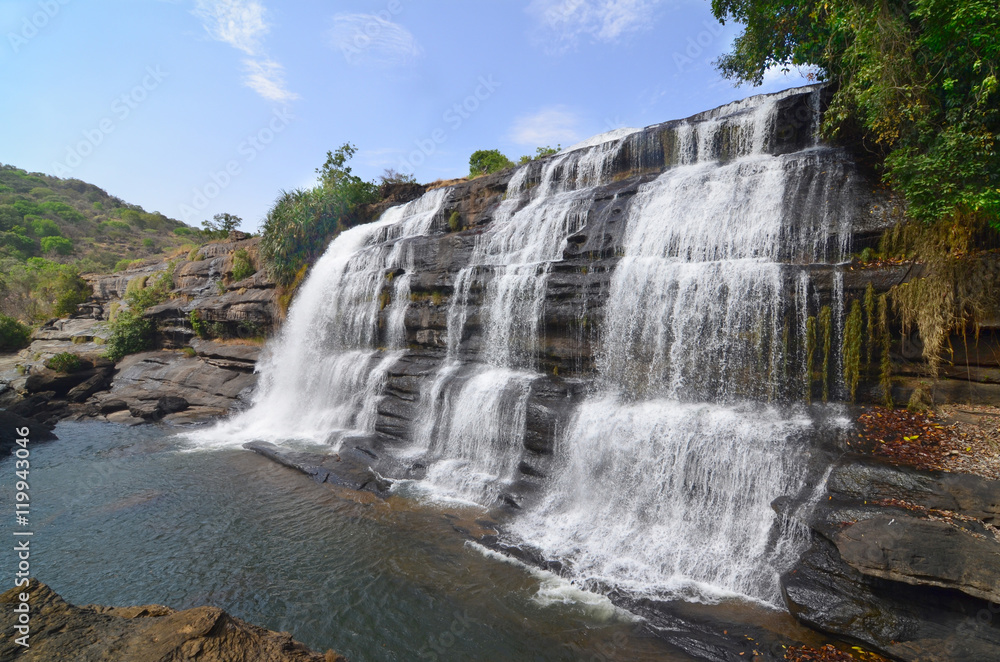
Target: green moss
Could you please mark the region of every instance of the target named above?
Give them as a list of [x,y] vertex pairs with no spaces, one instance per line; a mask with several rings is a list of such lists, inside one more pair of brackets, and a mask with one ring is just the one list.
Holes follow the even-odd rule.
[[448,220],[448,224],[451,231],[456,232],[463,228],[462,227],[461,217],[460,213],[456,209],[450,216]]
[[843,367],[843,377],[850,401],[854,402],[861,371],[861,355],[863,318],[861,302],[853,300],[844,327],[841,350]]
[[864,308],[866,320],[865,356],[864,369],[866,373],[871,374],[874,349],[876,342],[876,325],[875,296],[873,284],[869,283],[866,289],[864,297]]
[[832,342],[832,312],[830,306],[825,306],[820,309],[819,324],[823,348],[823,357],[821,377],[822,381],[822,401],[827,402],[829,398],[829,367]]
[[881,354],[879,381],[882,389],[884,402],[887,407],[893,407],[892,390],[892,369],[890,352],[891,346],[891,339],[888,327],[888,294],[883,294],[878,299],[878,316],[877,331]]
[[806,353],[805,380],[805,401],[810,404],[812,400],[812,390],[814,359],[816,344],[816,330],[817,320],[815,316],[808,316],[806,323],[805,352]]

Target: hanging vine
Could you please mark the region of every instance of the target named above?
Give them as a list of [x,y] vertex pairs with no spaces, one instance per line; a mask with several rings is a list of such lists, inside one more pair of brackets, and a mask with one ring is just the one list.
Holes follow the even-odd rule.
[[815,316],[808,316],[806,323],[806,336],[805,340],[806,360],[805,373],[804,377],[805,381],[805,400],[807,404],[811,404],[812,400],[812,389],[813,375],[814,357],[816,346],[816,323],[817,321]]
[[844,326],[841,350],[843,367],[843,378],[851,402],[855,401],[857,387],[860,380],[861,370],[861,350],[862,340],[861,336],[863,324],[861,303],[855,299],[852,304]]
[[894,404],[892,397],[892,369],[890,352],[891,342],[888,325],[888,294],[882,294],[878,299],[878,318],[877,331],[881,354],[879,381],[881,385],[885,406],[892,408]]
[[832,314],[830,306],[823,306],[820,311],[819,322],[823,345],[822,382],[822,402],[827,402],[829,398],[829,367],[832,342]]

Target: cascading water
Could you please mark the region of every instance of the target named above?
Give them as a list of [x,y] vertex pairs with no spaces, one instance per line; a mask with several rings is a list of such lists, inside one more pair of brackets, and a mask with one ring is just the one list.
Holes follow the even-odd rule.
[[[405,340],[404,315],[409,302],[409,284],[413,269],[410,239],[425,235],[450,193],[450,189],[437,189],[407,204],[391,208],[376,222],[355,227],[340,234],[320,259],[298,293],[281,334],[260,367],[261,381],[251,409],[204,436],[215,439],[303,440],[324,443],[338,440],[340,435],[353,431],[371,433],[374,425],[375,409],[388,368],[401,356]],[[380,312],[388,306],[388,329],[379,329]],[[378,352],[381,343],[391,351]]]
[[[628,132],[621,132],[614,140],[572,152],[558,154],[537,168],[520,168],[508,183],[506,195],[486,232],[477,237],[469,264],[458,273],[448,316],[448,360],[442,365],[424,400],[424,409],[430,412],[429,418],[422,417],[417,431],[432,467],[425,480],[447,493],[488,503],[497,497],[501,486],[515,477],[523,439],[530,386],[537,375],[530,370],[535,367],[549,266],[561,257],[567,237],[584,226],[593,200],[593,190],[602,183],[602,170],[616,154]],[[482,329],[481,364],[464,376],[458,370],[458,357],[474,289],[480,293],[479,313]]]
[[[598,345],[589,390],[560,425],[550,426],[556,445],[538,494],[510,523],[508,534],[562,562],[566,572],[585,586],[622,587],[633,593],[701,599],[733,594],[778,604],[776,575],[783,559],[797,552],[796,531],[770,509],[773,500],[805,488],[814,420],[788,403],[803,398],[807,368],[800,342],[818,290],[809,265],[834,265],[848,254],[853,217],[851,166],[837,150],[817,145],[811,136],[786,149],[788,127],[779,125],[779,101],[793,94],[808,94],[806,132],[815,130],[821,91],[817,88],[743,100],[681,122],[603,136],[515,170],[490,222],[462,235],[473,243],[448,279],[447,338],[422,373],[409,447],[391,449],[399,461],[426,468],[423,489],[492,506],[524,473],[529,419],[545,406],[532,404],[535,387],[559,381],[541,370],[548,291],[558,265],[571,254],[570,237],[589,241],[595,216],[619,176],[643,178],[616,210],[621,236],[605,235],[599,248],[613,271],[593,294],[599,323],[587,333]],[[251,409],[222,428],[227,436],[336,442],[348,433],[374,434],[391,367],[407,354],[407,313],[415,269],[412,240],[444,231],[432,222],[447,205],[451,191],[442,189],[387,212],[378,222],[345,232],[333,242],[298,295],[281,337],[262,367],[262,385]],[[834,303],[843,306],[843,280],[833,276]],[[581,318],[591,313],[590,292],[579,297]]]
[[[767,154],[776,98],[771,98],[729,120],[724,116],[677,128],[678,164],[639,189],[628,215],[623,255],[613,274],[602,336],[597,391],[579,406],[574,421],[562,438],[554,484],[542,502],[512,526],[521,539],[568,563],[574,575],[586,582],[627,587],[630,591],[664,597],[735,593],[780,605],[777,576],[796,532],[783,527],[769,505],[777,497],[803,489],[809,455],[801,440],[813,422],[745,399],[774,400],[801,382],[788,339],[796,312],[786,304],[796,293],[795,281],[786,293],[786,262],[812,263],[826,260],[831,236],[840,251],[846,244],[831,213],[852,183],[830,150],[813,149],[781,156]],[[719,162],[720,145],[727,145],[726,162]]]

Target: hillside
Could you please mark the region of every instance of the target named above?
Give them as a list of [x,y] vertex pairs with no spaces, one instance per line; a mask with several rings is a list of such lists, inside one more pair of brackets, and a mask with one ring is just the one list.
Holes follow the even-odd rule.
[[59,300],[79,289],[79,273],[112,271],[123,259],[137,259],[172,252],[199,236],[200,231],[157,212],[148,212],[138,205],[128,203],[96,186],[76,179],[63,179],[0,164],[0,312],[30,323],[59,312]]

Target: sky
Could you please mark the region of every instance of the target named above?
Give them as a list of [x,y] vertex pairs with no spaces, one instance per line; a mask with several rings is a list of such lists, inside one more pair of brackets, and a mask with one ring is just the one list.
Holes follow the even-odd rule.
[[88,181],[123,199],[194,225],[223,211],[241,216],[244,230],[255,231],[281,190],[312,186],[328,152],[348,142],[358,147],[350,165],[361,178],[375,181],[388,168],[414,175],[421,183],[467,175],[469,155],[479,149],[498,149],[513,160],[542,146],[566,146],[611,129],[644,126],[691,115],[739,98],[809,83],[799,72],[769,72],[761,88],[736,87],[717,73],[712,62],[730,48],[741,26],[716,22],[706,0],[299,0],[0,0],[0,161],[31,171]]

